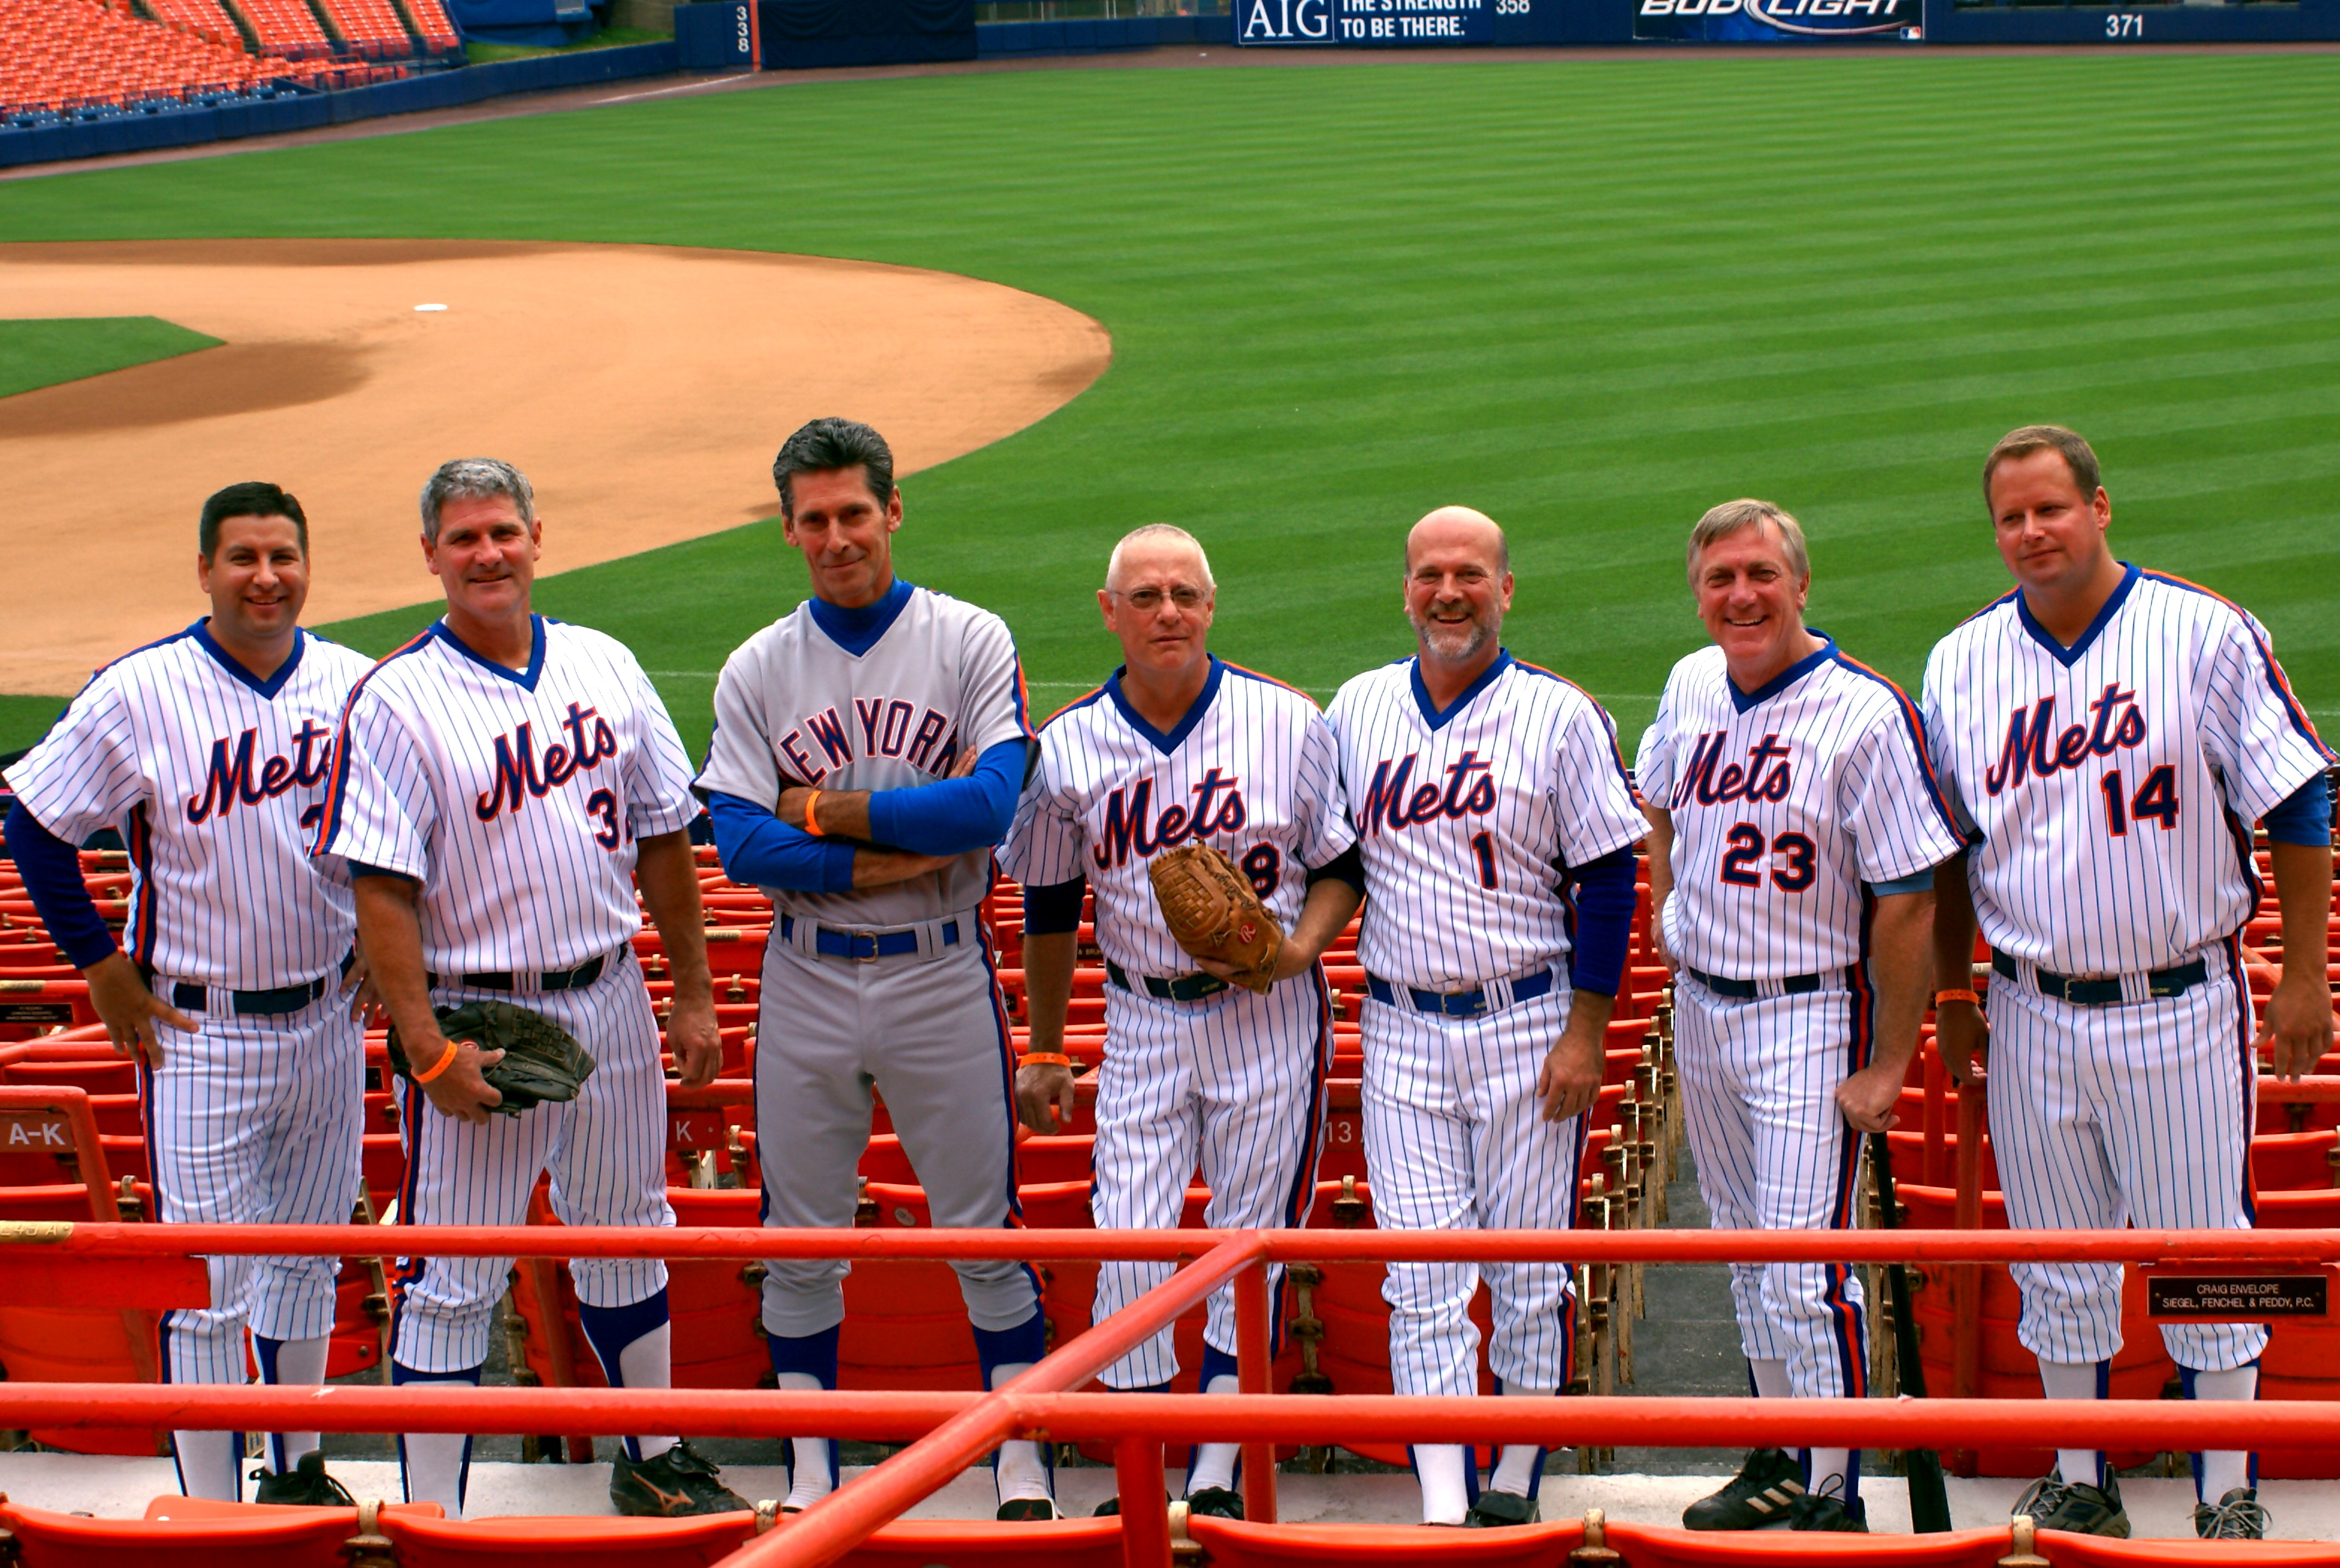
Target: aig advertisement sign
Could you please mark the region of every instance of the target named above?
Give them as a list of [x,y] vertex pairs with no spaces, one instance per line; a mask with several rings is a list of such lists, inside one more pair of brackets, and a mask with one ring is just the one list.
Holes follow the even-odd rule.
[[[1532,0],[1233,0],[1237,44],[1262,46],[1426,46],[1444,45],[1483,45],[1494,42],[1494,18],[1498,14],[1528,15]],[[1914,5],[1918,0],[1898,0],[1899,4]]]
[[1919,42],[1922,39],[1920,0],[1635,0],[1635,37],[1652,40],[1773,43],[1854,39]]

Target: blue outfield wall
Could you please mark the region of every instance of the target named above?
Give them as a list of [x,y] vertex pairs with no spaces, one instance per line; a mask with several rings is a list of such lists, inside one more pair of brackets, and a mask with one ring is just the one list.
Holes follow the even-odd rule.
[[675,42],[580,51],[467,66],[331,94],[304,92],[262,101],[144,114],[35,128],[0,131],[0,167],[166,149],[222,140],[312,129],[380,116],[459,106],[491,97],[671,74],[680,68]]

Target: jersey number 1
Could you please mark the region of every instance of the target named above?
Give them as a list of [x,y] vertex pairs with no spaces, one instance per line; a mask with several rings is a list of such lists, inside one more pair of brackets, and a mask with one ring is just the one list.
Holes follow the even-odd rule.
[[2176,825],[2179,804],[2173,765],[2164,764],[2150,770],[2134,797],[2124,800],[2124,780],[2118,770],[2107,773],[2100,781],[2109,836],[2127,836],[2131,819],[2157,819],[2164,831],[2173,830]]

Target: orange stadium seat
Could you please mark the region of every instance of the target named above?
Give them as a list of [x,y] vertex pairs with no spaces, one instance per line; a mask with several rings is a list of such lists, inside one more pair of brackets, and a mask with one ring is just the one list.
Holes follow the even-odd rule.
[[[100,1519],[35,1509],[0,1499],[0,1526],[13,1533],[26,1568],[118,1568],[125,1563],[153,1561],[161,1568],[340,1568],[349,1561],[341,1548],[359,1532],[359,1509],[265,1506],[180,1497],[154,1498],[140,1520]],[[438,1503],[392,1504],[382,1509],[382,1523],[440,1515]]]
[[1432,1526],[1366,1524],[1264,1524],[1205,1516],[1190,1516],[1186,1530],[1215,1568],[1282,1568],[1303,1564],[1454,1564],[1461,1568],[1556,1568],[1584,1538],[1583,1523],[1572,1520],[1495,1531],[1463,1533]]
[[952,1568],[1120,1568],[1124,1559],[1119,1517],[1026,1523],[1001,1523],[951,1521],[898,1521],[886,1526],[837,1561],[840,1568],[928,1568],[947,1563]]
[[396,1513],[384,1511],[379,1531],[394,1545],[398,1568],[474,1568],[490,1563],[559,1563],[564,1564],[623,1563],[628,1568],[706,1568],[722,1560],[756,1534],[756,1515],[743,1513],[672,1520],[597,1517],[512,1517],[456,1522],[414,1513]]

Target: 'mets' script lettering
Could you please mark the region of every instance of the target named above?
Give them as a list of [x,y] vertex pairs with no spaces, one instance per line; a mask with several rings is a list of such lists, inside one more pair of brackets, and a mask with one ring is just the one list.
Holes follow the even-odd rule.
[[883,697],[853,700],[854,716],[848,721],[835,706],[806,717],[778,739],[776,748],[792,767],[791,780],[816,787],[831,771],[861,758],[897,758],[937,778],[947,774],[960,756],[963,742],[947,717],[930,708]]
[[1728,739],[1725,730],[1700,734],[1694,742],[1691,759],[1673,790],[1668,809],[1679,811],[1693,802],[1709,806],[1734,801],[1779,802],[1787,799],[1791,789],[1790,747],[1780,742],[1777,733],[1768,734],[1750,749],[1745,764],[1733,762],[1718,769]]
[[595,709],[571,702],[560,725],[570,738],[568,743],[550,743],[540,754],[534,743],[531,723],[524,723],[494,741],[494,776],[490,789],[475,799],[475,816],[482,822],[492,821],[507,806],[516,814],[531,796],[540,799],[574,777],[616,757],[619,747],[612,729]]
[[2055,733],[2055,696],[2041,698],[2028,710],[2018,706],[2013,710],[1998,759],[1984,775],[1985,787],[1991,797],[2024,783],[2028,775],[2045,779],[2059,771],[2077,768],[2089,758],[2108,756],[2117,749],[2138,747],[2147,737],[2147,722],[2133,690],[2125,690],[2116,682],[2107,686],[2100,696],[2087,706],[2094,719],[2087,724],[2075,723]]
[[1355,810],[1354,819],[1361,833],[1372,835],[1385,828],[1393,831],[1443,819],[1457,819],[1466,814],[1485,815],[1493,809],[1497,797],[1490,762],[1481,760],[1476,750],[1465,750],[1445,769],[1443,785],[1426,781],[1417,786],[1411,783],[1418,752],[1394,762],[1385,759],[1376,764],[1368,790]]
[[202,824],[215,814],[224,819],[238,802],[253,807],[296,788],[317,788],[323,784],[331,769],[332,731],[305,718],[300,729],[292,735],[292,756],[272,755],[254,771],[256,729],[244,729],[232,750],[225,738],[213,741],[203,796],[187,798],[183,807],[190,824]]
[[1248,819],[1238,779],[1214,767],[1190,789],[1194,804],[1171,804],[1156,816],[1152,813],[1153,779],[1114,790],[1106,800],[1105,823],[1091,856],[1100,870],[1125,864],[1133,851],[1143,858],[1190,839],[1198,840],[1215,832],[1234,832],[1242,829]]

